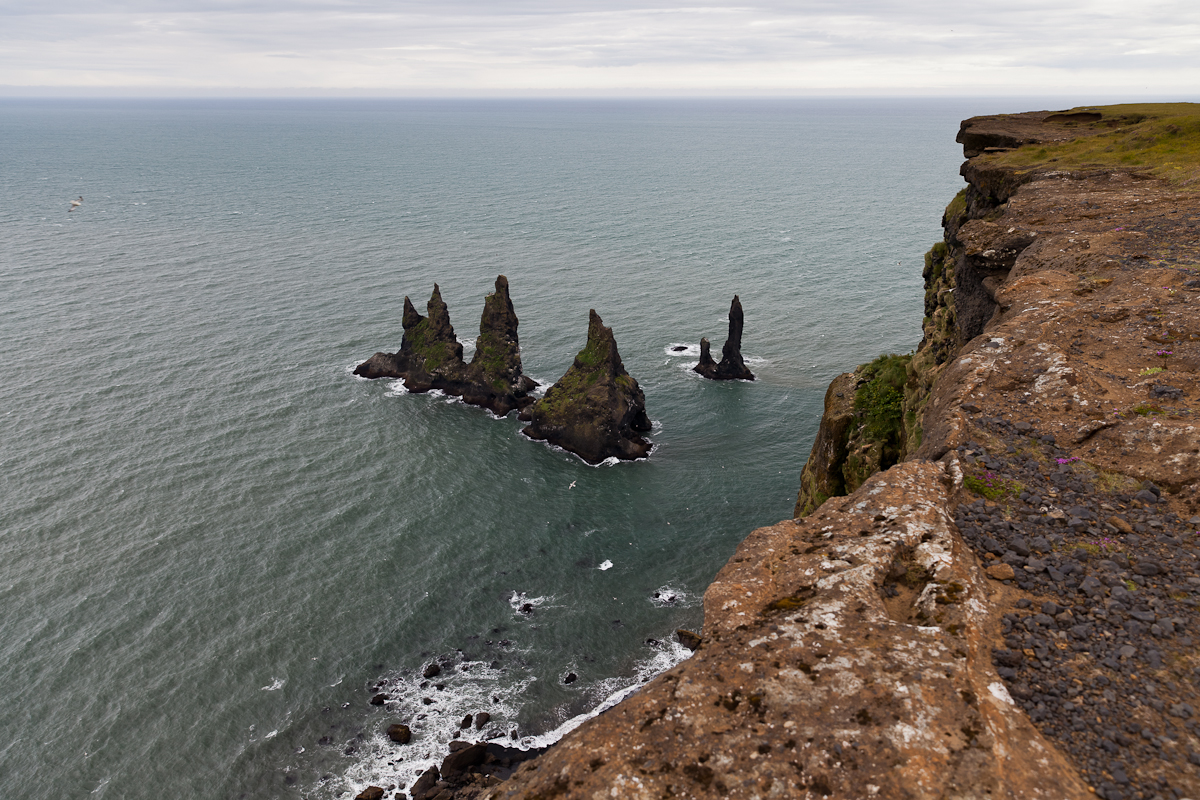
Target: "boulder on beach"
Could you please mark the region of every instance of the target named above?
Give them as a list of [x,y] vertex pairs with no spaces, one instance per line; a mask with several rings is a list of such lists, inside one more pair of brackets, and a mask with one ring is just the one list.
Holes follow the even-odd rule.
[[636,380],[630,376],[623,366],[611,328],[606,327],[595,310],[591,310],[587,342],[563,377],[550,388],[544,397],[522,412],[521,418],[531,423],[523,432],[532,439],[545,440],[579,456],[589,463],[598,464],[611,457],[626,460],[645,458],[649,453],[652,444],[641,436],[652,428],[646,412],[644,395]]
[[715,380],[754,380],[755,376],[744,363],[740,348],[741,344],[744,320],[743,312],[739,297],[735,295],[732,301],[728,317],[729,321],[728,335],[722,351],[722,358],[719,363],[714,361],[710,351],[711,347],[708,338],[701,338],[701,351],[700,362],[692,369],[704,377]]

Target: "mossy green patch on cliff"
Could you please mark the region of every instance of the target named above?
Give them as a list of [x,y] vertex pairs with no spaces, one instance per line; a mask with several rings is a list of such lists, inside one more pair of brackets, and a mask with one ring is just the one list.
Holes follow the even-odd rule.
[[912,356],[880,355],[861,371],[865,382],[858,387],[855,396],[855,410],[862,416],[864,432],[870,439],[884,440],[893,435],[902,423],[903,409],[903,391],[907,378],[907,366]]
[[874,473],[886,469],[899,462],[905,454],[904,407],[904,392],[908,377],[908,365],[912,356],[890,354],[881,356],[859,369],[860,383],[855,393],[854,404],[856,428],[851,431],[846,450],[847,454],[842,470],[846,493],[854,491]]
[[[1200,184],[1200,103],[1171,103],[1166,104],[1124,104],[1105,106],[1081,107],[1047,119],[1047,123],[1078,129],[1085,135],[1064,143],[1029,145],[1006,152],[979,156],[982,163],[1025,168],[1051,163],[1055,168],[1130,167],[1142,170],[1181,186]],[[1079,115],[1099,115],[1099,120]]]
[[432,374],[440,367],[453,360],[453,354],[451,346],[444,342],[433,340],[429,335],[429,320],[424,320],[406,332],[406,336],[409,342],[413,353],[422,359],[421,363],[425,371]]
[[607,354],[604,342],[598,339],[594,340],[590,339],[584,349],[577,354],[576,360],[581,367],[594,367],[601,364]]
[[955,229],[964,221],[967,214],[967,191],[964,187],[947,206],[944,212],[943,219],[943,227]]
[[964,484],[967,489],[988,499],[993,500],[1017,496],[1024,490],[1024,486],[1018,482],[994,474],[989,471],[979,470],[964,476]]

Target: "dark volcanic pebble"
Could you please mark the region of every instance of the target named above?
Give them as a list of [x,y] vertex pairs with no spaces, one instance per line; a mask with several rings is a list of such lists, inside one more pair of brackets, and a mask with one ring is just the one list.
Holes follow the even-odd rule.
[[1038,437],[1035,424],[983,418],[975,420],[994,444],[988,449],[972,441],[958,450],[968,474],[989,471],[1013,489],[990,500],[981,497],[957,507],[956,524],[983,564],[1008,563],[1017,571],[1013,582],[1027,593],[1002,620],[1003,646],[993,649],[993,662],[1017,703],[1025,709],[1043,734],[1068,756],[1100,797],[1149,800],[1188,797],[1200,784],[1200,658],[1195,652],[1197,594],[1200,590],[1199,527],[1166,511],[1159,488],[1148,483],[1116,493],[1096,484],[1089,469],[1076,456],[1055,446],[1051,436]]

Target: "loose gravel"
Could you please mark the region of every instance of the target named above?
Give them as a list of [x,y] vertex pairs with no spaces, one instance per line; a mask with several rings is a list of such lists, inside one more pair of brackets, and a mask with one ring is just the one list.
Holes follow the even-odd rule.
[[1200,664],[1197,608],[1200,596],[1200,516],[1184,520],[1166,509],[1160,489],[1148,483],[1137,486],[1097,471],[1057,446],[1052,436],[1038,434],[1036,419],[1014,423],[998,418],[976,419],[976,439],[958,450],[976,500],[958,506],[955,522],[993,576],[1010,574],[1001,564],[1012,566],[1012,578],[1002,581],[1024,591],[1003,622],[1004,644],[993,651],[994,663],[1016,701],[1025,709],[1041,732],[1071,759],[1098,795],[1106,800],[1200,798]]

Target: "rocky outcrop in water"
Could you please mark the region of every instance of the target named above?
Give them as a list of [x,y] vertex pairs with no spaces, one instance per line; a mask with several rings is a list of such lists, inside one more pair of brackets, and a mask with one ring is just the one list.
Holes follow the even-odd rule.
[[710,341],[702,337],[700,361],[693,370],[704,377],[715,380],[754,380],[755,376],[744,363],[741,351],[741,344],[744,320],[743,311],[739,298],[735,295],[730,307],[728,335],[722,351],[722,360],[718,363],[713,360],[710,351]]
[[523,374],[517,332],[518,322],[510,297],[507,277],[501,275],[496,279],[495,292],[487,296],[476,343],[476,351],[469,365],[462,360],[463,349],[450,322],[448,311],[437,284],[427,305],[428,316],[420,316],[407,296],[404,302],[403,322],[404,334],[400,350],[393,354],[379,352],[355,369],[355,374],[369,378],[389,377],[402,378],[409,392],[420,393],[436,389],[463,398],[464,402],[484,407],[501,416],[533,403],[528,393],[538,384]]
[[543,440],[576,454],[593,465],[612,457],[627,461],[647,457],[652,445],[641,435],[652,428],[646,412],[644,395],[636,380],[631,377],[623,366],[611,328],[606,327],[597,313],[591,309],[587,344],[561,379],[550,388],[544,397],[521,414],[531,424],[522,431],[532,439]]

